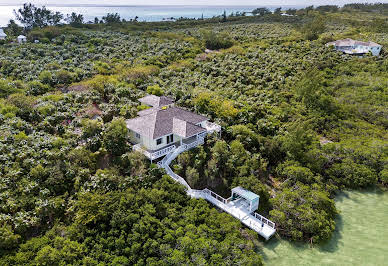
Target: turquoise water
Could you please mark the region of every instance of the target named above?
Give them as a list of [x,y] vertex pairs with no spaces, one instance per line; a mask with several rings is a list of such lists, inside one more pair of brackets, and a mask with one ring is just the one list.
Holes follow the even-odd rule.
[[383,192],[376,190],[365,192],[347,192],[338,196],[336,200],[336,206],[341,213],[337,219],[337,225],[335,233],[330,241],[318,247],[311,248],[306,244],[293,244],[287,241],[279,239],[272,239],[263,248],[263,256],[267,265],[275,265],[279,266],[284,265],[333,265],[344,266],[348,265],[361,266],[369,265],[378,266],[388,265],[388,192]]
[[[93,21],[95,17],[101,18],[108,13],[119,13],[121,17],[127,20],[135,18],[135,16],[139,16],[139,21],[161,21],[164,19],[173,17],[174,18],[186,17],[187,18],[201,18],[203,14],[204,18],[222,15],[225,10],[227,15],[238,12],[250,12],[257,7],[260,7],[260,1],[257,6],[183,6],[185,5],[177,6],[95,6],[77,5],[47,6],[47,8],[54,11],[58,11],[64,14],[69,14],[73,12],[79,13],[84,15],[85,21]],[[0,26],[6,25],[10,19],[14,19],[13,10],[20,8],[20,6],[14,5],[0,5]],[[303,6],[287,6],[287,8],[300,8]],[[277,6],[267,6],[269,9],[274,10]]]

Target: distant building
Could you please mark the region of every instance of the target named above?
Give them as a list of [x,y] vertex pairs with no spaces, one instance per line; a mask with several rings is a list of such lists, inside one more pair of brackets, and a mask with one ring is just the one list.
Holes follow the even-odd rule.
[[5,40],[7,36],[4,32],[2,28],[0,28],[0,40]]
[[364,42],[355,40],[348,38],[347,39],[339,40],[332,42],[327,43],[326,46],[334,46],[335,49],[344,53],[348,54],[361,55],[366,54],[370,52],[372,55],[377,56],[379,55],[381,50],[382,46],[374,42],[368,41],[370,42]]
[[19,35],[17,38],[18,43],[26,43],[27,41],[27,40],[26,36],[23,35]]
[[293,17],[295,15],[285,13],[281,13],[281,16]]

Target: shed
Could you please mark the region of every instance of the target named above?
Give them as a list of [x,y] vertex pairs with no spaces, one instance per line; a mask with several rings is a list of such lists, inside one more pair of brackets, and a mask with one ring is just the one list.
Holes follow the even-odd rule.
[[250,212],[253,212],[258,209],[259,203],[259,195],[256,194],[239,186],[232,189],[232,200],[239,199],[237,198],[242,198],[246,201],[248,202],[249,206],[248,208]]
[[4,32],[2,28],[0,28],[0,40],[5,40],[7,36]]
[[18,43],[26,43],[27,41],[27,40],[26,36],[23,35],[19,35],[17,38]]

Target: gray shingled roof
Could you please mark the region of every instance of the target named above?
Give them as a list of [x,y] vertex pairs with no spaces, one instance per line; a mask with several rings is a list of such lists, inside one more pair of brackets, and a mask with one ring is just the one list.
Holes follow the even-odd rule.
[[140,102],[146,105],[148,105],[154,107],[161,107],[175,103],[174,102],[174,100],[168,97],[164,96],[161,96],[149,95],[139,99]]
[[177,135],[185,138],[193,136],[202,132],[206,131],[205,129],[201,127],[185,121],[174,117],[173,120],[173,134],[175,134]]
[[138,116],[143,116],[148,115],[157,111],[158,110],[160,109],[157,108],[151,108],[147,109],[140,111],[136,114],[138,114]]
[[339,40],[327,43],[327,45],[333,45],[339,47],[356,46],[358,45],[365,46],[373,47],[378,46],[382,46],[374,42],[368,41],[370,42],[364,42],[355,40],[348,38],[347,39]]
[[[172,134],[174,133],[183,137],[189,137],[207,130],[195,124],[208,120],[208,118],[177,107],[171,107],[164,109],[151,108],[143,111],[154,110],[154,112],[147,114],[142,113],[142,115],[136,118],[125,121],[127,124],[127,128],[151,139],[156,139],[166,135]],[[174,120],[175,122],[175,128],[174,125]]]

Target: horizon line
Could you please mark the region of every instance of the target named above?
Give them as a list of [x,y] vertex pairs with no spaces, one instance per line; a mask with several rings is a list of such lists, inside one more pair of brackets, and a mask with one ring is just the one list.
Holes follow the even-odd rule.
[[[182,4],[162,4],[154,5],[150,4],[134,5],[120,5],[116,4],[112,5],[106,4],[33,4],[33,5],[41,7],[41,6],[50,7],[75,7],[73,6],[82,7],[133,7],[154,6],[152,7],[159,6],[182,6],[191,7],[202,6],[206,7],[210,6],[223,7],[261,7],[269,6],[273,7],[292,6],[308,6],[310,5],[304,4],[300,4],[274,5],[270,4],[264,5],[229,5],[213,4],[215,5],[209,4],[192,4],[188,5]],[[23,3],[19,4],[11,3],[3,3],[5,4],[0,3],[0,6],[22,6],[25,4]]]

